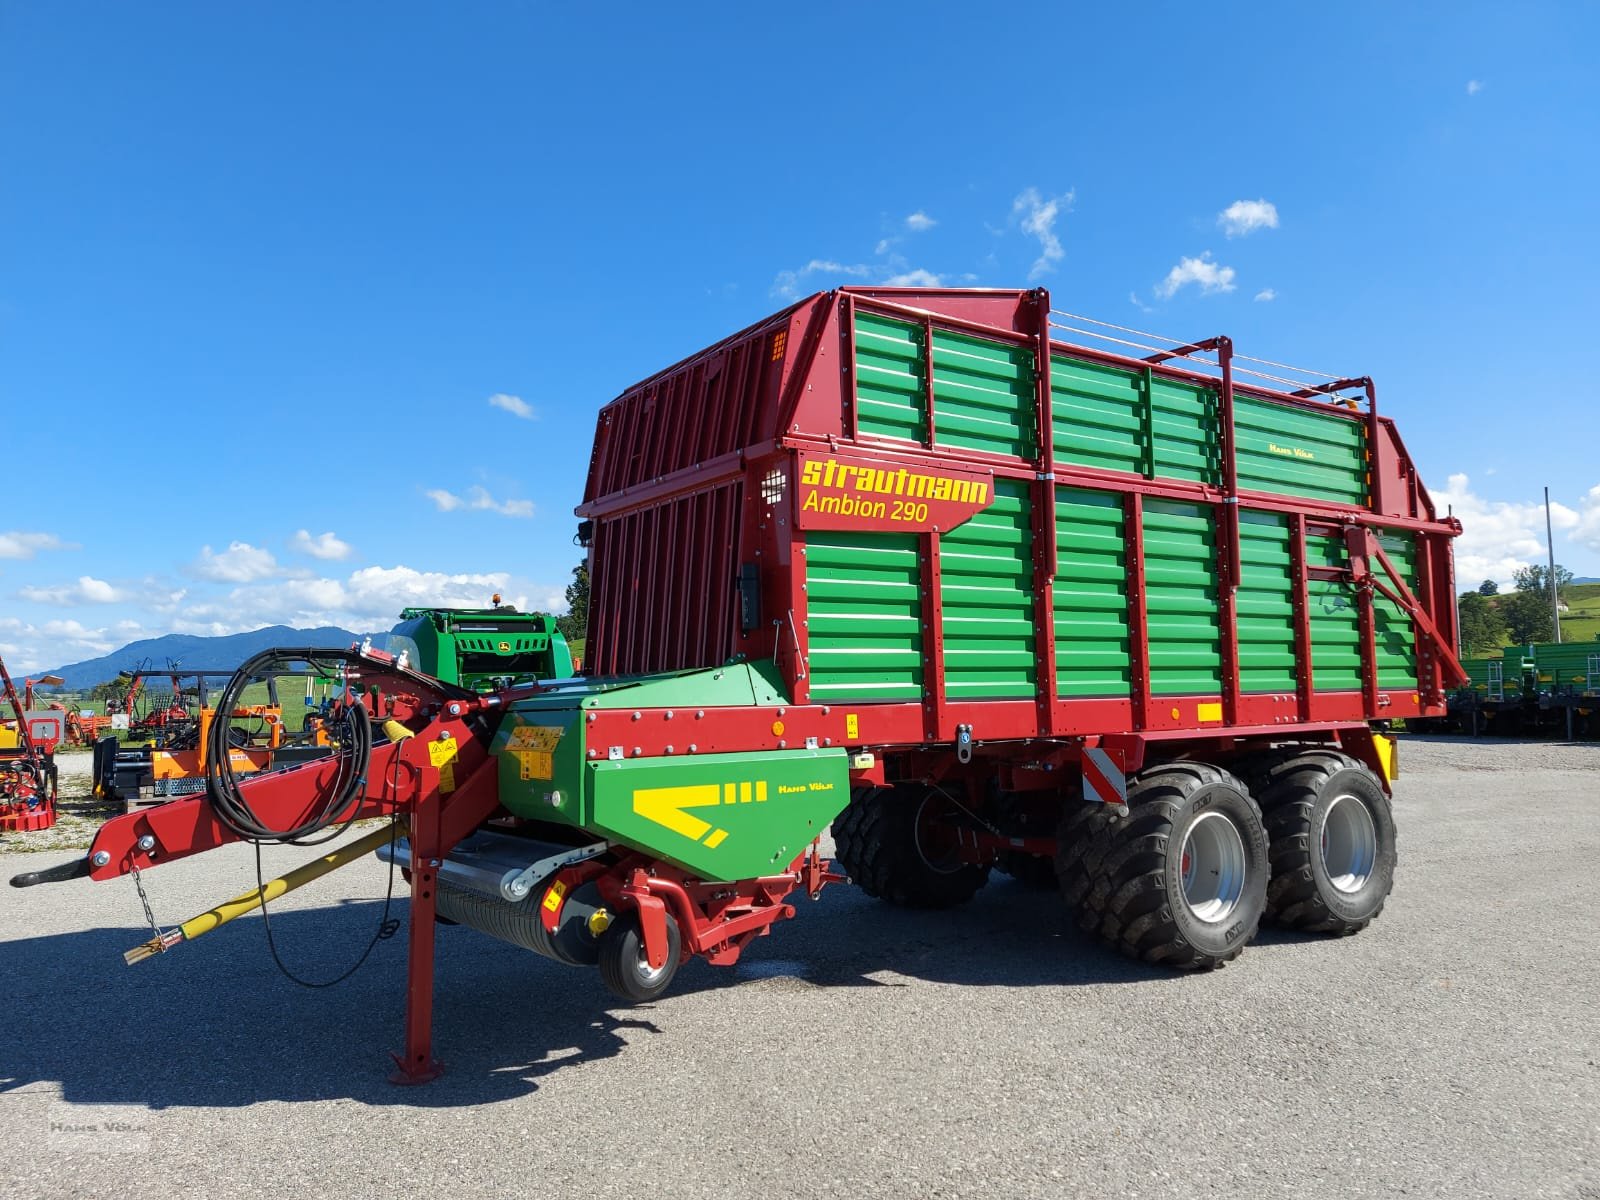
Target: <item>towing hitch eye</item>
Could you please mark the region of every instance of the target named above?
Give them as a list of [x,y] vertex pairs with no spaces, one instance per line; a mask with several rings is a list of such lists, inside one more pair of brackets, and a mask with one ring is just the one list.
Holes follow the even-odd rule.
[[23,888],[46,883],[60,882],[89,876],[92,869],[92,865],[88,855],[48,868],[19,874],[12,877],[10,883],[12,887]]

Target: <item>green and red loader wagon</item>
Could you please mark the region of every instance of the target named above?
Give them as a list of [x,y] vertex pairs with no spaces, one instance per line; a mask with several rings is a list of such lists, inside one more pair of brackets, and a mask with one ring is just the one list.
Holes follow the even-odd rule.
[[[1439,716],[1458,682],[1451,541],[1460,526],[1438,515],[1370,380],[1320,377],[1236,353],[1225,337],[1174,347],[1053,310],[1045,291],[846,288],[809,297],[632,387],[601,410],[579,526],[592,580],[584,675],[528,681],[452,678],[433,653],[297,650],[245,665],[240,676],[279,670],[293,658],[346,681],[337,753],[325,760],[233,780],[222,755],[206,792],[109,822],[83,861],[23,881],[82,874],[109,879],[237,839],[305,841],[367,816],[395,817],[393,832],[366,837],[411,882],[410,983],[400,1081],[431,1079],[434,917],[469,925],[567,963],[598,966],[608,986],[632,1001],[657,997],[690,956],[725,964],[794,910],[789,899],[845,877],[887,901],[938,909],[970,898],[995,869],[1056,887],[1082,928],[1143,961],[1205,970],[1235,958],[1267,917],[1299,929],[1352,934],[1383,907],[1394,869],[1391,719]],[[251,894],[149,944],[153,954],[260,902]],[[554,629],[540,647],[560,675]]]

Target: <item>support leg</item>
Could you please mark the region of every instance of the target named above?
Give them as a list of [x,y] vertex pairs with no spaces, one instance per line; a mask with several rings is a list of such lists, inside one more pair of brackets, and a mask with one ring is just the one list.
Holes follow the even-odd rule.
[[431,1031],[434,976],[436,870],[426,864],[432,860],[416,859],[422,865],[412,871],[412,894],[409,918],[407,995],[404,1054],[393,1054],[397,1069],[390,1077],[390,1082],[403,1085],[428,1083],[443,1073],[443,1065],[431,1056]]
[[441,851],[438,805],[426,803],[420,806],[412,821],[413,860],[408,938],[407,1002],[405,1024],[405,1047],[403,1055],[392,1055],[398,1069],[388,1077],[391,1083],[405,1086],[427,1083],[443,1074],[443,1065],[432,1056],[431,1036],[434,978],[437,872]]

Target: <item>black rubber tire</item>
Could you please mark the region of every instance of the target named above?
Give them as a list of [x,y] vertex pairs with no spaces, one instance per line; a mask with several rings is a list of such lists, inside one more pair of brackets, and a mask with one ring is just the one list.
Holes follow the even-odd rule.
[[1111,819],[1111,815],[1103,805],[1078,799],[1068,805],[1057,830],[1057,849],[1054,866],[1058,887],[1071,912],[1077,913],[1088,896],[1094,877],[1089,867],[1092,848],[1097,844],[1096,839]]
[[[1082,865],[1062,864],[1063,893],[1076,911],[1079,926],[1129,957],[1182,970],[1212,970],[1237,957],[1256,933],[1264,912],[1269,870],[1267,839],[1256,803],[1234,775],[1209,764],[1183,762],[1151,766],[1129,780],[1127,818],[1106,817],[1083,851]],[[1223,920],[1209,923],[1193,911],[1183,895],[1182,851],[1190,830],[1214,812],[1227,817],[1239,835],[1243,862],[1240,894]],[[1087,887],[1080,900],[1072,897],[1086,879]]]
[[667,959],[659,973],[652,975],[644,956],[644,942],[637,912],[630,912],[613,923],[598,941],[598,968],[603,983],[613,994],[630,1003],[648,1002],[657,998],[669,987],[679,966],[681,954],[681,937],[678,925],[670,912],[665,917],[668,941]]
[[[1267,895],[1267,917],[1278,925],[1295,930],[1346,936],[1363,929],[1380,914],[1391,890],[1396,859],[1396,831],[1391,804],[1378,777],[1365,765],[1338,751],[1319,748],[1302,751],[1277,763],[1269,772],[1257,792],[1268,834],[1272,873]],[[1376,857],[1365,884],[1354,892],[1344,892],[1332,884],[1322,852],[1325,819],[1334,801],[1342,795],[1355,799],[1367,807],[1376,839]]]
[[925,857],[918,829],[926,804],[942,802],[942,793],[924,785],[904,784],[896,787],[856,789],[847,808],[834,820],[832,829],[837,858],[853,882],[869,895],[904,907],[942,909],[968,901],[988,881],[989,866],[934,860]]

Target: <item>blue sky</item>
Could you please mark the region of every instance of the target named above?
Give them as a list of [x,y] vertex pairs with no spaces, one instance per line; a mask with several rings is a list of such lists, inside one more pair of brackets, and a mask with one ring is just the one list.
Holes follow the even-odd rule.
[[9,488],[0,521],[0,650],[15,672],[53,666],[163,631],[222,633],[278,622],[384,628],[408,602],[484,602],[496,588],[532,607],[558,599],[580,554],[571,542],[596,409],[630,383],[814,289],[894,279],[1051,288],[1057,306],[1183,338],[1229,333],[1242,352],[1375,379],[1430,484],[1469,524],[1458,554],[1463,584],[1543,557],[1542,486],[1557,499],[1557,556],[1581,575],[1600,575],[1600,398],[1587,352],[1600,328],[1600,102],[1589,52],[1600,36],[1595,5],[1082,6],[856,5],[766,6],[31,4],[0,2],[0,388]]

